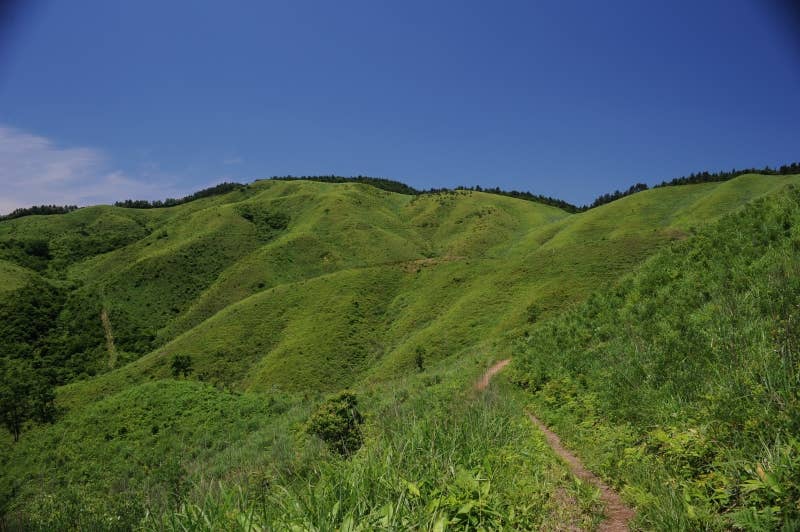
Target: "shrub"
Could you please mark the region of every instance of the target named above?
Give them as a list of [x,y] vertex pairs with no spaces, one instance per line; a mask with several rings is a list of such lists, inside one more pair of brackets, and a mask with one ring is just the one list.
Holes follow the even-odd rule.
[[417,368],[419,372],[423,372],[425,368],[424,367],[424,359],[426,352],[425,348],[421,347],[417,347],[415,351],[415,363]]
[[535,303],[531,303],[526,310],[526,318],[528,323],[532,324],[537,322],[542,312],[540,307]]
[[28,360],[20,359],[12,359],[0,358],[0,422],[13,436],[15,443],[19,440],[20,434],[25,423],[30,420],[45,422],[52,421],[54,416],[54,402],[55,396],[52,384],[42,375],[35,370]]
[[359,449],[363,442],[363,435],[361,429],[363,418],[357,407],[357,398],[353,392],[345,390],[330,398],[318,408],[309,420],[307,430],[311,434],[315,435],[324,441],[330,448],[341,456],[348,457]]
[[185,378],[193,371],[191,357],[187,355],[175,355],[172,360],[172,373],[174,377],[178,377],[182,374]]

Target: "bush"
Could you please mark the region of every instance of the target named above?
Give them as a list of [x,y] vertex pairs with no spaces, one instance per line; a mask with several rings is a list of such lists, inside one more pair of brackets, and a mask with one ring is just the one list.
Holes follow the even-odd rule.
[[348,457],[359,449],[363,443],[363,435],[361,429],[364,420],[357,407],[357,398],[353,392],[345,390],[327,400],[317,410],[311,417],[308,423],[307,431],[323,440],[330,448],[341,456]]
[[415,351],[415,363],[417,368],[419,372],[423,372],[425,368],[424,367],[424,360],[426,352],[425,348],[418,346]]
[[188,377],[193,370],[192,366],[191,357],[187,355],[175,355],[172,360],[171,369],[172,367],[172,373],[174,377],[178,377],[182,374],[184,377]]
[[48,422],[53,420],[55,395],[53,386],[45,377],[37,373],[29,361],[22,359],[10,359],[0,358],[0,422],[13,436],[14,442],[18,441],[23,427],[28,420],[35,420],[41,422]]
[[531,303],[526,310],[526,318],[528,323],[532,324],[537,322],[542,312],[541,308],[535,303]]

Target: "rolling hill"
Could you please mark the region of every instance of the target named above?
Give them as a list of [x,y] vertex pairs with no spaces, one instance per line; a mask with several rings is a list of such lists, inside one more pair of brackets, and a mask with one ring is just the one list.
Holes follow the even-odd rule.
[[[511,355],[522,358],[513,379],[529,388],[538,356],[580,380],[579,364],[528,349],[520,356],[520,338],[540,338],[551,324],[567,321],[561,334],[568,337],[588,320],[577,310],[588,297],[663,259],[651,259],[695,243],[710,224],[749,226],[736,216],[743,208],[761,210],[786,196],[800,177],[746,174],[729,181],[655,188],[574,215],[545,204],[471,190],[408,196],[363,184],[264,180],[222,194],[164,208],[87,207],[62,215],[28,216],[0,222],[0,314],[17,317],[3,326],[3,347],[13,357],[28,359],[57,383],[55,406],[62,410],[54,424],[28,426],[17,444],[4,434],[0,458],[3,468],[0,502],[12,522],[45,528],[78,522],[86,514],[85,528],[116,514],[123,529],[151,511],[167,517],[141,526],[168,527],[192,519],[190,499],[201,509],[232,494],[210,488],[218,479],[250,487],[258,470],[287,491],[271,495],[272,510],[262,512],[267,527],[284,514],[304,526],[339,528],[349,518],[355,522],[433,527],[441,516],[463,525],[458,514],[491,469],[496,475],[491,500],[501,526],[527,528],[570,519],[588,526],[599,518],[589,489],[571,480],[521,414],[531,390],[500,383],[506,399],[464,397],[463,392],[488,362]],[[358,390],[368,421],[365,451],[346,461],[335,459],[299,428],[324,395],[347,388]],[[66,497],[74,505],[57,519],[35,525],[30,516],[56,502],[46,497]],[[459,502],[453,510],[412,505],[420,490]],[[315,517],[299,509],[315,496],[319,507],[352,503],[353,507]],[[424,453],[426,436],[456,457],[451,464]],[[188,379],[173,376],[175,355],[190,356],[192,372]],[[368,469],[383,461],[392,480],[391,489],[370,484],[380,472]],[[495,422],[499,428],[480,456],[468,451]],[[402,477],[403,469],[425,478],[424,459],[436,464],[427,483]],[[349,493],[324,491],[344,479],[359,479]],[[600,348],[582,344],[573,348],[575,360]],[[386,515],[385,505],[402,496],[405,504]],[[419,446],[414,452],[399,451],[403,437]],[[525,492],[544,510],[524,509]],[[660,526],[654,510],[641,520],[648,526]],[[719,260],[734,261],[745,240]],[[647,491],[611,468],[608,475]],[[657,267],[687,272],[691,262]],[[464,429],[458,419],[474,419],[474,427]],[[670,309],[668,300],[641,294]],[[609,420],[626,419],[597,408]],[[448,443],[442,434],[462,434]],[[513,521],[527,511],[531,521]],[[369,500],[355,500],[365,489]],[[519,466],[530,471],[515,478]]]

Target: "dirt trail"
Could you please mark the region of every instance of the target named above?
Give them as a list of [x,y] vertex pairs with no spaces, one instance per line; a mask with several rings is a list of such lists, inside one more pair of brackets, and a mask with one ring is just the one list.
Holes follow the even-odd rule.
[[510,363],[511,359],[506,359],[496,363],[487,370],[479,381],[475,385],[475,389],[480,390],[484,390],[488,385],[492,377],[498,373]]
[[108,354],[109,358],[108,362],[108,366],[110,369],[114,369],[117,359],[117,353],[110,321],[108,315],[107,311],[104,307],[101,312],[101,320],[105,335]]
[[[628,523],[636,516],[632,508],[625,504],[617,492],[611,488],[593,473],[585,468],[579,458],[564,447],[561,443],[560,438],[545,425],[534,415],[527,413],[528,417],[545,436],[547,443],[559,457],[567,463],[573,475],[595,486],[600,492],[600,499],[605,507],[605,519],[600,523],[598,530],[604,532],[624,532],[629,530]],[[482,390],[487,387],[492,377],[508,365],[511,360],[505,359],[495,364],[489,368],[475,385],[476,390]]]

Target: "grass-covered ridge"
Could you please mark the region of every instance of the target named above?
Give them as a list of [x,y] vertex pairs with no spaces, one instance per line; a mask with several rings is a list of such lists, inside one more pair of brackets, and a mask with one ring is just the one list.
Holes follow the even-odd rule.
[[[488,341],[507,354],[511,338],[535,321],[559,311],[590,293],[598,284],[612,281],[670,240],[685,238],[691,226],[711,220],[797,179],[793,176],[747,176],[728,181],[645,191],[577,215],[535,203],[470,191],[414,196],[395,194],[362,184],[295,181],[266,181],[170,208],[134,209],[94,206],[63,215],[19,218],[0,223],[0,253],[4,248],[10,287],[42,275],[63,296],[55,324],[34,348],[34,359],[86,360],[86,368],[74,367],[57,382],[115,371],[73,392],[89,401],[99,389],[123,389],[127,382],[168,374],[170,357],[177,352],[196,357],[197,376],[242,389],[279,386],[289,389],[322,388],[331,390],[365,379],[383,379],[414,367],[414,353],[422,346],[432,362]],[[109,352],[108,337],[114,337],[114,354]]]
[[[436,194],[462,190],[483,192],[532,201],[556,207],[571,213],[582,212],[648,189],[645,183],[637,183],[622,191],[618,190],[600,195],[588,205],[579,206],[560,199],[532,193],[528,191],[504,190],[498,187],[458,186],[453,189],[443,188],[433,188],[420,190],[397,180],[379,177],[323,175],[319,176],[274,176],[268,179],[287,181],[313,181],[327,183],[356,183],[365,184],[394,193],[413,195],[424,194]],[[774,175],[795,175],[800,173],[800,163],[795,162],[775,168],[770,167],[711,172],[703,171],[661,182],[655,187],[678,186],[693,184],[727,181],[746,174]],[[114,206],[127,208],[144,209],[172,207],[200,199],[228,193],[234,190],[246,188],[245,184],[233,182],[223,182],[180,198],[168,198],[164,200],[133,200],[115,201]],[[0,221],[34,215],[63,214],[79,209],[74,205],[59,206],[55,205],[41,205],[28,208],[19,208],[8,214],[0,216]]]
[[[56,384],[53,425],[26,418],[18,443],[0,429],[0,505],[9,522],[35,528],[96,527],[114,518],[122,530],[133,526],[179,528],[208,519],[223,529],[239,518],[275,527],[424,527],[478,524],[511,528],[547,527],[562,522],[589,525],[598,521],[595,492],[566,476],[523,415],[524,393],[498,382],[503,397],[473,395],[470,386],[490,360],[508,357],[519,338],[540,336],[598,289],[612,285],[650,257],[683,280],[694,264],[663,262],[696,245],[708,225],[719,221],[737,236],[719,262],[736,266],[746,260],[751,228],[728,216],[755,202],[746,212],[767,229],[781,223],[768,209],[800,177],[745,175],[723,182],[659,188],[636,193],[576,215],[539,203],[471,190],[414,195],[394,193],[361,183],[331,183],[303,180],[266,180],[166,208],[87,207],[66,214],[31,216],[0,222],[0,305],[2,354]],[[309,417],[328,394],[353,389],[364,417],[364,446],[347,459],[337,457],[306,429]],[[648,498],[659,494],[626,478],[628,498],[643,508],[643,525],[665,522]],[[703,523],[718,524],[719,508],[691,502]],[[656,290],[640,297],[672,313],[669,298]],[[518,382],[531,382],[534,364],[520,356]],[[679,502],[667,514],[693,524]],[[598,355],[575,346],[573,362]],[[594,341],[592,316],[580,322]],[[770,336],[771,321],[753,322]],[[664,363],[664,369],[681,376],[682,368]],[[190,366],[176,371],[178,357]]]
[[585,455],[590,464],[624,488],[624,492],[639,507],[641,524],[650,529],[726,529],[735,525],[750,529],[795,529],[800,521],[798,509],[800,448],[797,437],[800,432],[800,365],[797,322],[800,288],[800,190],[792,187],[756,202],[662,251],[612,288],[596,293],[578,308],[534,328],[519,348],[515,365],[515,381],[532,394],[534,408]]

